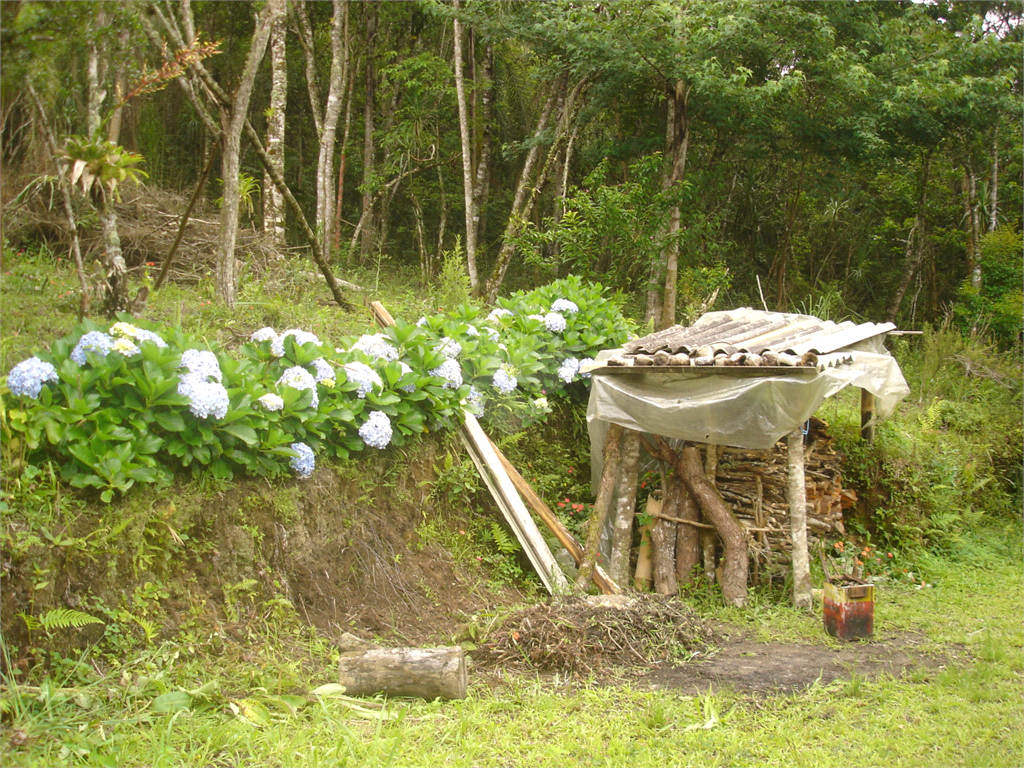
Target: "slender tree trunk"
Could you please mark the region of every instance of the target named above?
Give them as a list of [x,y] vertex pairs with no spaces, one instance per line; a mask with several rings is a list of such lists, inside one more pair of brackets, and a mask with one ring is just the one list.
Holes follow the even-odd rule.
[[332,61],[329,87],[323,122],[323,131],[320,137],[317,177],[317,229],[320,234],[323,258],[329,261],[334,201],[334,175],[333,162],[337,124],[339,117],[349,69],[348,52],[344,42],[347,38],[349,4],[344,0],[333,0],[334,11],[331,30],[331,49]]
[[293,4],[296,14],[298,35],[305,59],[305,70],[308,96],[315,128],[318,139],[323,134],[323,125],[321,100],[316,70],[315,52],[312,28],[308,16],[305,0],[294,0]]
[[930,152],[922,159],[922,166],[919,193],[914,222],[908,235],[906,243],[904,272],[887,309],[886,315],[888,322],[895,322],[903,299],[913,277],[920,265],[924,252],[925,223],[924,216],[924,207],[926,199],[931,154]]
[[[341,245],[341,227],[345,184],[344,179],[346,167],[347,149],[349,142],[352,119],[352,108],[355,78],[350,76],[348,82],[345,111],[343,136],[340,151],[337,190],[336,210],[334,220],[333,247],[335,251],[340,251]],[[346,26],[346,47],[349,47],[348,30]],[[350,72],[352,67],[349,53],[345,56],[350,60]]]
[[494,92],[493,71],[493,47],[489,44],[485,45],[484,63],[484,82],[475,84],[474,99],[478,93],[482,104],[477,112],[479,128],[479,147],[475,176],[473,206],[473,220],[475,232],[475,241],[478,252],[484,237],[484,219],[481,212],[485,204],[489,188],[490,168],[490,161],[492,149],[491,113]]
[[119,312],[125,311],[128,306],[128,286],[127,269],[123,256],[117,226],[117,217],[107,193],[103,193],[103,198],[97,207],[101,225],[104,246],[107,290],[104,302],[104,314],[111,319]]
[[366,220],[362,233],[361,254],[365,258],[372,251],[374,239],[372,222],[373,188],[373,179],[375,167],[374,126],[376,79],[374,59],[375,53],[375,41],[377,29],[377,6],[371,3],[365,10],[365,32],[366,42],[364,124],[363,165],[362,218]]
[[576,589],[581,591],[587,588],[592,576],[593,570],[597,560],[601,531],[611,507],[612,497],[618,469],[620,446],[623,428],[616,424],[611,424],[607,431],[603,453],[604,465],[592,516],[588,524],[583,557],[580,563],[576,581]]
[[788,456],[788,495],[791,529],[793,592],[794,605],[799,608],[810,609],[812,604],[807,535],[807,511],[805,481],[803,434],[799,428],[789,433],[787,438]]
[[[476,260],[476,234],[473,199],[475,195],[472,162],[472,148],[470,140],[469,121],[465,91],[465,85],[463,71],[463,30],[457,15],[453,18],[454,36],[454,64],[456,91],[458,106],[463,176],[465,220],[465,243],[467,268],[471,290],[475,296],[480,289]],[[453,6],[457,12],[460,7],[459,0],[453,0]]]
[[[670,189],[681,184],[684,179],[689,139],[688,98],[690,90],[684,81],[678,79],[671,94],[670,109],[668,153],[671,160],[671,166],[666,176],[665,188]],[[679,246],[677,236],[681,223],[681,210],[678,204],[671,209],[667,230],[668,243],[663,257],[665,278],[661,317],[656,324],[656,329],[671,327],[676,321]]]
[[[432,262],[428,271],[428,276],[432,277],[435,271],[435,265],[440,263],[443,256],[448,216],[448,201],[444,181],[443,165],[439,163],[437,167],[440,214],[438,227],[436,256],[436,260]],[[440,145],[440,136],[437,143]]]
[[622,438],[621,459],[617,484],[617,501],[615,514],[613,520],[612,545],[608,576],[618,584],[628,584],[630,569],[630,555],[633,537],[633,526],[635,515],[639,460],[639,434],[633,430],[625,430]]
[[[677,528],[676,545],[676,570],[677,582],[682,585],[692,584],[694,578],[694,569],[700,562],[701,557],[700,536],[700,529],[695,526],[680,523]],[[698,523],[700,516],[697,501],[677,473],[673,472],[668,479],[669,493],[678,498],[676,517]]]
[[[101,108],[107,94],[103,88],[103,67],[97,37],[92,37],[88,45],[87,73],[87,111],[86,118],[88,134],[90,138],[95,136],[101,128]],[[106,13],[101,7],[97,15],[97,25],[103,28],[106,24]]]
[[280,7],[269,3],[263,10],[257,22],[239,87],[234,97],[231,108],[222,107],[222,165],[223,203],[221,211],[219,239],[216,268],[216,285],[219,298],[230,307],[235,303],[235,247],[237,236],[239,205],[239,162],[241,135],[246,122],[249,103],[258,67],[263,57],[272,25],[280,11]]
[[967,199],[968,252],[971,256],[969,267],[971,286],[976,290],[980,290],[982,286],[982,272],[980,248],[981,225],[980,220],[980,203],[977,192],[977,178],[973,169],[966,165],[964,169]]
[[[275,18],[271,28],[269,45],[271,53],[271,89],[265,148],[279,175],[284,176],[285,117],[287,104],[286,15],[285,0],[268,0],[277,6]],[[263,208],[262,227],[265,234],[269,235],[278,246],[285,246],[285,218],[284,199],[269,174],[265,172],[263,186]]]
[[999,168],[998,141],[998,126],[993,131],[991,177],[991,182],[989,192],[989,211],[988,232],[995,232],[998,226],[998,190]]

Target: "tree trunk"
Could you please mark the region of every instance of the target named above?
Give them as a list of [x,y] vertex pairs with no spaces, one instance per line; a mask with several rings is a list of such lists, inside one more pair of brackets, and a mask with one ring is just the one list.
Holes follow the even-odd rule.
[[[287,85],[286,36],[286,15],[285,0],[268,0],[278,7],[271,27],[269,45],[271,53],[271,88],[265,147],[266,151],[279,175],[284,177],[284,152]],[[285,246],[285,218],[284,199],[269,173],[265,171],[263,185],[263,207],[262,228],[264,233],[270,236],[275,244],[280,247]]]
[[998,127],[993,129],[992,151],[991,182],[989,192],[989,211],[988,232],[995,232],[998,226],[998,188],[999,168],[998,145]]
[[117,226],[117,217],[112,204],[104,192],[104,198],[97,207],[102,228],[104,248],[107,290],[104,303],[104,314],[111,319],[119,312],[125,311],[128,305],[128,286],[127,269],[123,256]]
[[[87,111],[86,115],[87,131],[90,138],[96,137],[102,125],[101,112],[106,93],[103,87],[103,68],[97,36],[90,39],[88,46],[87,73]],[[106,15],[104,10],[100,7],[97,14],[97,27],[106,27]]]
[[271,26],[280,12],[280,6],[270,3],[264,7],[257,22],[239,86],[230,109],[222,106],[222,172],[223,194],[216,268],[216,285],[219,299],[231,308],[235,303],[235,247],[237,235],[239,207],[239,162],[241,135],[246,122],[249,103],[257,71],[264,54]]
[[647,592],[651,589],[653,567],[652,560],[651,525],[647,524],[639,528],[640,542],[638,549],[638,555],[634,578],[634,588],[640,592]]
[[489,44],[485,46],[484,71],[484,83],[475,83],[474,96],[479,93],[482,105],[477,114],[479,126],[479,148],[475,175],[473,205],[473,220],[476,245],[478,252],[484,236],[484,220],[481,213],[486,201],[489,188],[489,175],[492,146],[492,137],[490,125],[494,86],[493,81],[493,47]]
[[788,456],[788,495],[790,518],[792,551],[793,599],[796,607],[810,610],[812,602],[807,535],[807,512],[804,463],[803,434],[799,428],[789,433],[787,438]]
[[[344,179],[346,167],[347,151],[350,135],[354,86],[355,78],[349,76],[345,110],[343,137],[341,142],[337,185],[336,208],[334,222],[333,247],[335,251],[340,251],[341,245],[341,227],[345,184]],[[348,30],[346,26],[346,48],[349,44],[348,39]]]
[[[677,533],[676,529],[677,523],[671,520],[660,518],[653,521],[651,528],[651,542],[653,561],[654,590],[661,595],[675,595],[678,591],[678,584],[676,576],[676,561],[675,554]],[[670,517],[676,517],[678,511],[677,503],[668,497],[669,486],[667,480],[663,491],[666,495],[661,504],[661,514]]]
[[924,210],[930,166],[931,152],[922,159],[922,165],[920,187],[914,222],[908,235],[906,243],[904,272],[886,311],[886,317],[889,322],[895,322],[903,299],[913,277],[919,267],[924,255]]
[[345,694],[355,696],[369,696],[382,693],[388,696],[415,697],[431,700],[438,699],[465,699],[468,679],[464,651],[460,646],[434,648],[371,648],[361,652],[342,654],[339,660],[339,681],[345,688]]
[[639,434],[632,430],[625,430],[622,440],[622,452],[617,485],[617,502],[612,535],[612,545],[609,569],[609,577],[618,584],[628,584],[630,558],[633,536],[639,461]]
[[373,187],[373,179],[375,167],[374,123],[376,79],[374,61],[378,10],[376,4],[369,4],[364,11],[366,15],[365,24],[366,51],[365,74],[363,168],[362,218],[366,220],[362,233],[361,246],[361,254],[364,258],[369,255],[373,248],[374,237],[372,223]]
[[[682,585],[692,584],[694,578],[694,569],[700,562],[701,557],[700,536],[700,529],[693,525],[679,524],[676,530],[676,572],[677,582]],[[677,473],[673,472],[668,479],[667,498],[677,498],[675,512],[672,516],[698,523],[700,515],[696,500]]]
[[601,532],[610,509],[618,467],[620,450],[620,442],[623,430],[618,424],[610,424],[606,435],[603,455],[604,463],[602,474],[591,520],[588,525],[583,559],[580,564],[576,581],[576,589],[581,591],[585,589],[591,580],[593,570],[597,560]]
[[[476,229],[474,219],[474,201],[475,194],[472,163],[472,149],[470,141],[469,120],[465,92],[465,86],[463,72],[463,37],[462,26],[457,16],[453,18],[454,32],[454,64],[456,91],[458,106],[463,174],[465,221],[465,241],[467,269],[471,290],[475,296],[479,293],[479,280],[476,261]],[[452,0],[457,13],[460,7],[459,0]]]
[[333,160],[335,148],[336,131],[349,69],[348,52],[343,43],[347,38],[349,4],[343,0],[333,0],[334,11],[331,30],[331,66],[329,87],[323,122],[323,131],[320,137],[317,172],[317,230],[321,235],[322,256],[326,260],[330,260],[330,246],[335,197]]
[[[678,80],[675,84],[671,97],[669,132],[671,138],[668,148],[672,166],[667,174],[665,188],[669,189],[680,185],[684,179],[689,139],[688,102],[689,90],[684,81]],[[668,242],[663,258],[665,269],[664,296],[660,320],[656,324],[656,329],[666,328],[675,324],[676,320],[679,245],[677,236],[681,225],[681,210],[678,204],[671,209],[667,231]]]

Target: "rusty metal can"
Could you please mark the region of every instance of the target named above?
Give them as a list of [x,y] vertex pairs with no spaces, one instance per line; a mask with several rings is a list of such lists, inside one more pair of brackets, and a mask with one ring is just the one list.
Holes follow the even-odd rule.
[[843,586],[828,583],[824,585],[823,601],[824,605],[824,629],[831,635],[842,640],[852,640],[872,637],[873,632],[874,604],[875,587],[871,584],[862,584]]

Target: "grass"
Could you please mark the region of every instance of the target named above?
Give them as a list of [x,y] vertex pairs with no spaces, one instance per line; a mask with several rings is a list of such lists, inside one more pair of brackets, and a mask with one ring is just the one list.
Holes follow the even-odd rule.
[[[881,589],[875,617],[879,640],[909,631],[927,640],[923,651],[952,654],[944,666],[920,667],[905,678],[869,680],[857,675],[788,695],[752,696],[726,690],[701,696],[524,676],[508,676],[493,690],[481,680],[474,680],[467,700],[448,702],[390,701],[385,707],[395,720],[367,719],[343,701],[308,697],[305,693],[332,680],[336,651],[290,617],[264,626],[252,643],[226,648],[220,657],[188,653],[174,642],[144,651],[91,682],[81,667],[25,693],[5,689],[8,713],[0,745],[6,766],[99,765],[366,765],[704,765],[909,765],[1017,766],[1024,757],[1023,705],[1024,641],[1020,620],[1024,597],[1021,561],[1000,552],[1002,531],[989,530],[971,540],[985,560],[976,569],[942,556],[929,562],[932,589]],[[745,629],[770,624],[764,640],[823,642],[819,618],[765,602],[759,611],[719,613]],[[192,690],[214,681],[218,692],[195,711],[157,712],[156,696],[179,687]],[[232,711],[231,703],[260,700],[274,716],[262,725]],[[272,706],[276,696],[302,694],[303,707],[293,714]]]

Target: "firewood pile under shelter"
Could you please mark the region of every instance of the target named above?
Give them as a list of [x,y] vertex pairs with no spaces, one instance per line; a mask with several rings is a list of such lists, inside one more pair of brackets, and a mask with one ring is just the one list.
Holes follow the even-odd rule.
[[[887,417],[909,389],[896,361],[884,347],[885,336],[900,333],[892,323],[836,323],[811,316],[740,309],[706,314],[690,327],[674,326],[604,352],[582,369],[593,374],[588,416],[592,453],[592,479],[598,497],[588,551],[597,549],[595,538],[601,528],[602,562],[613,582],[625,587],[630,575],[638,473],[644,462],[660,471],[661,491],[649,498],[647,511],[654,523],[643,528],[635,581],[641,588],[653,580],[657,592],[672,594],[702,566],[707,577],[718,582],[728,602],[745,605],[748,580],[784,568],[792,572],[796,605],[811,606],[807,537],[843,535],[842,511],[854,498],[842,488],[841,464],[823,422],[812,417],[824,400],[850,385],[861,389],[862,437],[870,441],[876,421]],[[587,562],[583,562],[578,583],[590,578]]]

